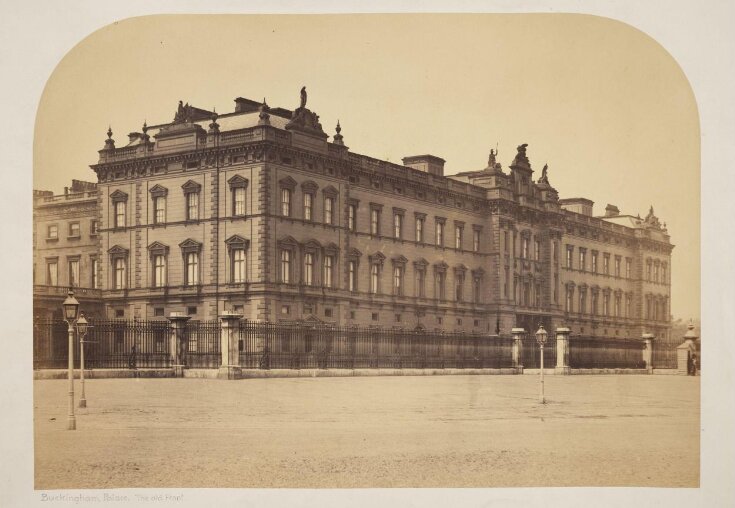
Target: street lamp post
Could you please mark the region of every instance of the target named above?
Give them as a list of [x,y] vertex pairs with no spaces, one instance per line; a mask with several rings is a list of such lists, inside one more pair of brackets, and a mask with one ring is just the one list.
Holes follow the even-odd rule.
[[544,383],[544,346],[548,337],[548,334],[544,328],[541,323],[535,335],[538,343],[540,347],[540,403],[545,404]]
[[74,374],[73,370],[74,364],[74,358],[73,354],[74,348],[74,327],[77,320],[79,306],[79,302],[74,298],[73,291],[70,289],[67,297],[62,304],[65,319],[68,325],[68,421],[67,430],[76,430],[76,421],[74,413],[74,382],[73,384]]
[[88,329],[88,323],[83,313],[80,313],[79,319],[77,321],[77,329],[80,339],[80,371],[81,395],[78,408],[86,408],[85,382],[84,371],[85,367],[84,356],[84,349],[85,339]]

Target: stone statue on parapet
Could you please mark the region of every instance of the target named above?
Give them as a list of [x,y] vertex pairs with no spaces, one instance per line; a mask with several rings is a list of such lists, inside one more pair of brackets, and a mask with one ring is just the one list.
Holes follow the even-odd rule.
[[542,183],[549,184],[548,175],[547,173],[548,169],[548,164],[545,164],[543,168],[542,169],[542,174],[538,181],[538,183]]
[[187,103],[184,105],[183,101],[180,100],[178,104],[178,108],[173,121],[175,123],[182,123],[190,120],[192,113],[192,107]]
[[307,95],[306,88],[307,87],[303,86],[300,92],[300,108],[302,108],[302,109],[306,107],[307,99]]

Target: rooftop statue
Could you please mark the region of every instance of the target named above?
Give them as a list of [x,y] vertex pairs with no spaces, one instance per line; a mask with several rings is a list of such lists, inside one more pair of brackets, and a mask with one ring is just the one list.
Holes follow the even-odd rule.
[[191,120],[192,112],[192,108],[187,102],[184,106],[183,101],[180,100],[178,104],[178,108],[173,121],[175,123],[181,123],[186,122]]
[[307,87],[303,86],[300,93],[300,108],[302,108],[302,109],[306,107],[307,99],[307,95],[306,88]]
[[549,184],[548,175],[547,173],[548,169],[548,164],[545,164],[542,170],[542,174],[538,181],[538,183],[542,183]]

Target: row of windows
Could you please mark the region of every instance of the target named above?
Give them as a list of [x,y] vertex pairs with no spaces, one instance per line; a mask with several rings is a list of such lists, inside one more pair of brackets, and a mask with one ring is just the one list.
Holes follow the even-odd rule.
[[[321,286],[329,288],[335,287],[335,280],[336,256],[328,254],[323,256],[319,281],[316,270],[316,253],[306,251],[303,256],[300,284],[308,286]],[[279,281],[285,284],[294,284],[294,250],[283,248],[280,252]],[[368,292],[372,294],[381,294],[386,292],[383,286],[384,281],[383,264],[378,262],[371,262],[369,268],[369,283]],[[392,266],[391,290],[390,295],[405,296],[406,278],[406,265],[402,263]],[[351,292],[359,292],[359,260],[349,259],[347,263],[347,289]],[[427,272],[426,267],[415,267],[415,274],[414,297],[426,298],[426,286]],[[446,271],[436,270],[434,274],[434,298],[442,300],[446,299]],[[455,273],[454,282],[453,300],[460,302],[465,300],[465,276],[462,271]],[[477,276],[473,278],[472,295],[472,302],[480,303],[481,277]]]
[[668,283],[668,278],[667,263],[662,263],[658,260],[654,260],[648,259],[646,262],[646,272],[645,279],[647,282],[662,283]]
[[612,294],[606,291],[602,292],[601,299],[599,290],[590,292],[589,305],[588,309],[588,298],[587,291],[579,291],[575,302],[574,288],[566,287],[565,312],[576,312],[582,314],[621,317],[629,318],[634,317],[632,307],[633,297],[630,293],[625,295],[619,294]]
[[[578,260],[576,268],[580,271],[584,272],[588,271],[595,274],[601,273],[605,275],[613,275],[616,277],[623,277],[622,266],[622,257],[618,255],[614,256],[613,263],[613,271],[611,274],[611,255],[608,253],[602,253],[602,264],[600,268],[600,257],[598,252],[594,250],[591,251],[589,256],[586,248],[578,247]],[[574,245],[567,245],[566,250],[565,268],[575,269],[574,262]],[[624,278],[628,279],[632,278],[632,258],[625,258],[625,267]]]
[[[78,221],[74,221],[68,223],[68,238],[81,238],[81,223]],[[50,224],[47,228],[46,240],[59,240],[59,224]],[[98,232],[98,221],[93,219],[90,223],[90,236],[95,236]]]
[[[370,206],[370,234],[374,236],[382,236],[381,221],[382,209],[377,206]],[[336,224],[335,215],[336,199],[332,196],[324,196],[323,218],[323,224]],[[392,237],[398,239],[405,239],[404,213],[394,210],[392,229]],[[292,217],[292,189],[281,188],[281,215],[285,217]],[[414,229],[414,241],[421,243],[425,243],[425,214],[416,214]],[[309,221],[314,220],[314,193],[305,193],[303,197],[303,219]],[[445,246],[445,218],[436,217],[434,241],[436,246]],[[358,205],[351,203],[347,205],[347,228],[351,231],[357,231]],[[464,226],[459,223],[455,223],[453,248],[464,249]],[[479,227],[473,227],[472,250],[477,253],[480,249],[480,231]]]
[[[82,286],[83,280],[80,271],[80,258],[75,258],[67,260],[67,286],[74,287],[78,287]],[[60,282],[59,277],[59,264],[57,259],[46,261],[46,285],[53,286],[58,286]],[[90,259],[89,287],[94,288],[98,288],[98,259],[92,256]]]

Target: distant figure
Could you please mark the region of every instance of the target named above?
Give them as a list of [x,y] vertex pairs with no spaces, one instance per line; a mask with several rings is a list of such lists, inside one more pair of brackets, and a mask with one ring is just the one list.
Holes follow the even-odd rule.
[[695,376],[697,375],[697,371],[699,367],[699,362],[698,358],[696,354],[692,355],[692,375]]
[[307,87],[303,86],[300,93],[301,98],[300,107],[301,109],[305,108],[307,100],[307,95],[306,88]]
[[131,349],[131,353],[129,357],[128,365],[129,369],[136,369],[136,347],[134,344]]

